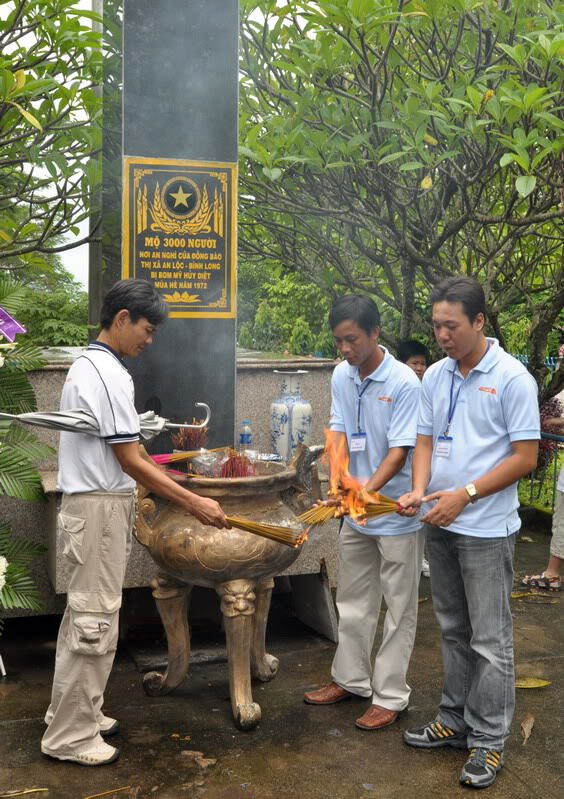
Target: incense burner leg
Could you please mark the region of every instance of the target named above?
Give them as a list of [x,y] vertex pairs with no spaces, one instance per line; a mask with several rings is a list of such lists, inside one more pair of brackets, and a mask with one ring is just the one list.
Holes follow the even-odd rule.
[[256,597],[251,646],[251,676],[262,681],[269,681],[275,677],[279,666],[279,660],[266,652],[265,645],[266,629],[271,600],[272,591],[274,586],[274,580],[270,578],[258,582],[256,586]]
[[221,608],[224,618],[229,668],[230,694],[233,714],[237,727],[244,730],[253,729],[261,719],[260,706],[252,699],[250,672],[250,653],[253,630],[253,618],[255,607],[254,581],[236,579],[219,585],[216,589],[221,599]]
[[164,675],[155,671],[147,673],[143,679],[143,687],[147,695],[152,696],[164,695],[175,689],[185,678],[188,672],[190,660],[190,635],[188,621],[188,609],[192,586],[177,582],[163,575],[158,575],[152,580],[153,594],[166,633],[168,648],[168,666]]

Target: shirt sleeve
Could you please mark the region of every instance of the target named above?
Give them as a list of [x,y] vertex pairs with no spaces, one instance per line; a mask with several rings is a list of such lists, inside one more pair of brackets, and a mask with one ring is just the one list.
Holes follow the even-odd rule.
[[329,426],[331,430],[341,432],[346,432],[344,413],[340,391],[340,382],[334,370],[331,381],[331,409]]
[[411,447],[415,445],[417,434],[417,417],[419,401],[419,396],[421,389],[419,382],[403,384],[393,402],[391,419],[387,434],[389,447],[409,446]]
[[538,389],[535,381],[529,373],[522,373],[512,378],[504,389],[501,400],[503,413],[511,442],[512,441],[540,439],[540,416],[538,402]]
[[430,381],[426,373],[423,378],[419,399],[417,433],[422,435],[433,436],[433,422],[432,401],[430,387]]
[[124,370],[117,380],[109,381],[105,379],[92,361],[87,359],[92,367],[92,381],[95,385],[89,386],[88,390],[80,392],[80,406],[86,405],[97,419],[101,435],[109,444],[124,443],[140,440],[140,428],[139,417],[135,408],[133,398],[133,389],[130,375]]

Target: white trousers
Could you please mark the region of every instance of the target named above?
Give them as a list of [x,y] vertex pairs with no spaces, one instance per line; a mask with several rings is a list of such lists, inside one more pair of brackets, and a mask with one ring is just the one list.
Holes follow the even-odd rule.
[[58,633],[55,671],[50,705],[45,717],[48,728],[42,739],[42,750],[48,754],[69,754],[87,750],[101,741],[98,721],[102,715],[103,695],[113,662],[117,645],[123,581],[131,547],[131,535],[135,518],[135,499],[133,493],[91,492],[82,494],[64,495],[58,519],[58,534],[70,575],[67,605]]
[[[424,540],[421,531],[396,535],[370,535],[358,532],[345,522],[342,528],[339,547],[339,572],[337,594],[337,606],[339,614],[338,645],[332,667],[332,679],[346,690],[364,697],[372,696],[373,703],[394,711],[402,710],[407,706],[411,689],[405,680],[415,637],[418,605],[418,588]],[[372,669],[371,662],[372,650],[383,596],[387,607],[384,620],[383,637]]]

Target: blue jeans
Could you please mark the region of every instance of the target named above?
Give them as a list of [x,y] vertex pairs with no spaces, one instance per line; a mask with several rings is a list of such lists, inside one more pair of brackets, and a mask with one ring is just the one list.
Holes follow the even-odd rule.
[[455,731],[467,733],[468,747],[481,747],[501,751],[508,736],[515,705],[512,621],[510,601],[513,579],[513,561],[515,535],[499,538],[480,538],[455,533],[425,524],[431,576],[431,583],[434,611],[440,627],[444,670],[444,680],[438,718]]

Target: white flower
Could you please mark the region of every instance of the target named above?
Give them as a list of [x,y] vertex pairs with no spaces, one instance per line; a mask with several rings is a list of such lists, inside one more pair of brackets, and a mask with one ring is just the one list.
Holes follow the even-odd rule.
[[7,569],[8,565],[8,561],[4,556],[0,556],[0,592],[4,586],[6,581],[5,576]]
[[5,361],[4,357],[0,354],[0,366],[1,368],[4,364],[4,360]]

